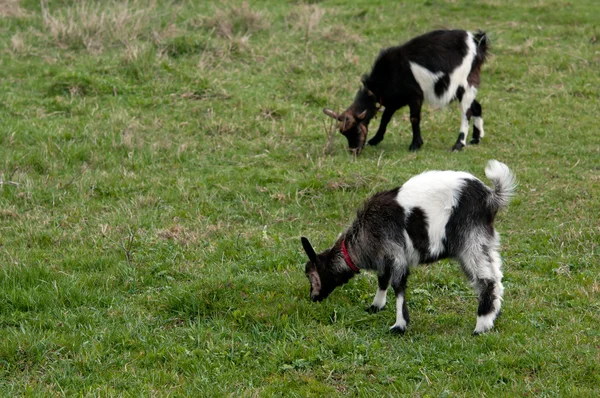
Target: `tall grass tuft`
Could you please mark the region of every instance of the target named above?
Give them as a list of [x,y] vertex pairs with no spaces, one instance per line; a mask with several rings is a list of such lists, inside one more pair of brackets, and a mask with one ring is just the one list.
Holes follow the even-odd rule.
[[241,6],[237,7],[231,6],[219,11],[212,17],[207,18],[203,20],[203,25],[210,29],[214,29],[217,35],[232,40],[237,37],[242,36],[248,36],[252,34],[268,28],[269,22],[264,11],[253,11],[249,6],[247,2],[243,2]]
[[0,17],[22,17],[26,15],[25,11],[21,8],[19,4],[19,0],[2,0],[0,3]]
[[150,14],[154,1],[145,6],[140,1],[124,2],[114,1],[98,3],[84,0],[76,3],[71,6],[56,12],[51,11],[46,0],[42,0],[41,5],[44,24],[57,47],[73,49],[84,49],[91,53],[101,54],[106,46],[121,44],[125,45],[151,31]]

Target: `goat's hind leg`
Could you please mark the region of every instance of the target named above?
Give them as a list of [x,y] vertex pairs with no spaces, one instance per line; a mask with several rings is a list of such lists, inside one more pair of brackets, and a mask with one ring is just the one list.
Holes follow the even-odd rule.
[[479,144],[480,140],[484,136],[483,123],[482,112],[482,108],[480,104],[477,100],[473,100],[472,105],[471,103],[470,109],[473,119],[473,137],[469,144]]
[[471,267],[473,284],[474,287],[478,293],[479,301],[476,326],[474,332],[475,335],[487,332],[493,327],[495,320],[499,314],[501,309],[501,303],[504,290],[502,283],[501,260],[499,253],[494,248],[487,253],[484,253],[484,260],[479,268],[473,263],[469,264],[476,267]]
[[503,291],[503,287],[501,281],[487,280],[483,279],[475,281],[475,284],[479,293],[479,301],[477,321],[475,329],[473,333],[476,335],[487,332],[492,329],[495,320],[500,313],[501,301]]

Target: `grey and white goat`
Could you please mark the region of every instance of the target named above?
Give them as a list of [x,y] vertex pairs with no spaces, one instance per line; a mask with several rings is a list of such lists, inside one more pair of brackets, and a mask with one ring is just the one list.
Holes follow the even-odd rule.
[[470,173],[455,171],[428,171],[409,179],[403,186],[376,194],[367,200],[349,229],[340,235],[333,247],[317,255],[307,238],[302,237],[302,243],[309,260],[306,264],[305,273],[310,282],[310,296],[313,301],[322,301],[338,286],[345,284],[362,269],[375,271],[378,276],[378,290],[369,311],[374,312],[381,310],[385,305],[388,286],[391,282],[396,298],[396,321],[391,328],[392,332],[404,333],[409,322],[409,316],[405,299],[405,291],[410,266],[422,263],[430,263],[443,258],[456,258],[480,297],[474,334],[481,334],[491,329],[500,310],[503,291],[499,237],[494,227],[494,219],[498,211],[508,204],[516,186],[515,177],[506,165],[496,160],[490,160],[485,169],[486,176],[494,184],[491,189]]

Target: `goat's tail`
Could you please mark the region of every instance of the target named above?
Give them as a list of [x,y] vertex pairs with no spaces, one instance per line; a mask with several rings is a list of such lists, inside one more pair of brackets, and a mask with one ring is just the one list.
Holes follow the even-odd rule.
[[479,66],[483,64],[487,58],[488,53],[488,49],[490,42],[485,32],[481,31],[478,31],[472,35],[476,45],[476,54],[475,59],[474,66]]
[[493,183],[494,188],[489,199],[489,204],[495,211],[507,206],[514,193],[514,191],[517,185],[516,178],[509,168],[505,164],[495,160],[489,160],[485,169],[485,176]]

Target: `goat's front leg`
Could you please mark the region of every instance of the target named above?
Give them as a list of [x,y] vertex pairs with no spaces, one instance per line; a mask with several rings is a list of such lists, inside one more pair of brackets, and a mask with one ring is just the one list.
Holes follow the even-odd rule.
[[412,141],[409,147],[409,151],[415,151],[419,150],[423,143],[421,135],[420,126],[420,118],[422,103],[421,99],[413,102],[409,104],[410,112],[410,119],[412,128],[413,136]]
[[391,119],[397,108],[390,108],[386,107],[383,113],[379,127],[376,135],[371,138],[368,142],[369,145],[375,146],[383,140],[386,130],[387,126]]
[[396,323],[389,329],[393,333],[404,334],[409,323],[409,315],[405,298],[405,292],[409,271],[408,267],[394,270],[391,283],[395,293],[396,299]]
[[370,313],[375,313],[381,310],[385,307],[387,298],[387,291],[389,284],[391,275],[388,269],[382,275],[378,275],[378,290],[374,298],[372,305],[365,310]]

